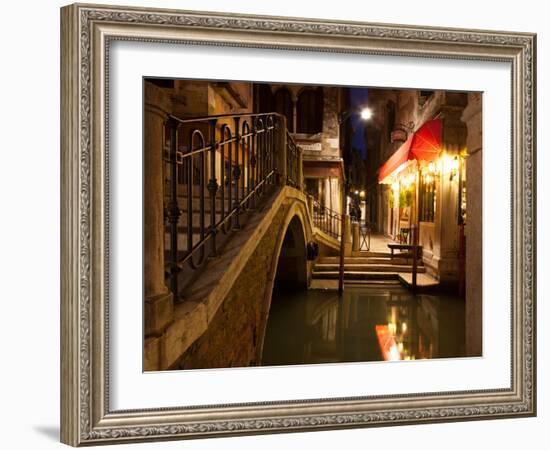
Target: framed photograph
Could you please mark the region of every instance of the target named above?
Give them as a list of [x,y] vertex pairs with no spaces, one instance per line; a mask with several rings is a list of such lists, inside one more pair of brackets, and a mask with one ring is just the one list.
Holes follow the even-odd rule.
[[158,440],[535,416],[536,412],[535,259],[536,35],[529,33],[457,29],[76,4],[61,8],[61,222],[62,226],[61,441],[74,446]]

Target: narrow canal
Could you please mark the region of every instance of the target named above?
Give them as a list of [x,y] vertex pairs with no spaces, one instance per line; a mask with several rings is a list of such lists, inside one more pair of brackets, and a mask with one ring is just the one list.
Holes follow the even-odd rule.
[[383,284],[379,285],[346,285],[342,299],[334,290],[274,291],[263,349],[262,365],[282,365],[416,359],[459,357],[465,355],[465,312],[463,299],[446,295],[413,295],[399,284]]

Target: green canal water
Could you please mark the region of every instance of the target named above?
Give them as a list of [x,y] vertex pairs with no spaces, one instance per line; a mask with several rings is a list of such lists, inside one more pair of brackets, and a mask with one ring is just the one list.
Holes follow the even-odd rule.
[[413,295],[401,285],[346,285],[342,299],[335,290],[279,291],[274,292],[265,336],[262,359],[262,365],[281,365],[417,359],[458,357],[465,356],[465,304],[463,299],[446,295]]

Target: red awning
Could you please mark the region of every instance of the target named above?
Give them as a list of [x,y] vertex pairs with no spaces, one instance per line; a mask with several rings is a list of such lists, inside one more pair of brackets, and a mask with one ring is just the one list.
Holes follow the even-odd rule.
[[427,122],[408,138],[401,146],[381,167],[379,171],[378,181],[380,183],[402,165],[409,160],[413,159],[427,161],[434,161],[438,156],[442,146],[442,119],[435,119]]

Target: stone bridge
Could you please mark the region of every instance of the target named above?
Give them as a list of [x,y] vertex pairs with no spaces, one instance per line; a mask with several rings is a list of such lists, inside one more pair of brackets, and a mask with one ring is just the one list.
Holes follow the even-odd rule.
[[[217,120],[208,117],[207,124],[196,119],[182,120],[172,117],[173,106],[171,97],[150,82],[145,84],[144,178],[144,371],[182,368],[247,366],[259,364],[274,283],[307,287],[311,278],[312,264],[306,257],[307,242],[318,241],[323,254],[337,254],[340,242],[333,236],[326,235],[314,226],[313,214],[319,219],[312,198],[303,192],[302,152],[288,134],[284,117],[277,126],[270,120],[273,113],[254,118],[220,116]],[[204,265],[198,269],[184,260],[166,261],[172,257],[179,258],[182,249],[193,255],[194,249],[206,256]],[[223,226],[213,225],[205,220],[224,221],[229,213],[236,214],[241,221],[230,218]],[[258,203],[242,198],[251,190]],[[187,150],[182,150],[185,132],[189,135]],[[236,161],[245,171],[229,169]],[[196,168],[202,168],[197,181],[192,178]],[[226,224],[235,232],[219,233]],[[170,188],[166,188],[166,177],[169,172]],[[223,170],[227,170],[232,180],[225,176]],[[178,159],[187,158],[187,166]],[[171,227],[170,234],[166,233],[167,224]],[[170,148],[166,150],[167,136]],[[261,174],[264,178],[252,180]],[[212,182],[217,186],[209,190]]]
[[146,338],[144,356],[144,370],[155,370],[245,366],[258,365],[261,361],[262,348],[274,283],[279,282],[307,287],[311,276],[312,264],[306,257],[306,244],[314,239],[315,230],[312,226],[312,212],[306,195],[298,189],[288,186],[278,188],[246,224],[233,237],[222,255],[209,263],[192,287],[191,294],[183,302],[176,304],[164,321],[167,325],[155,336]]

